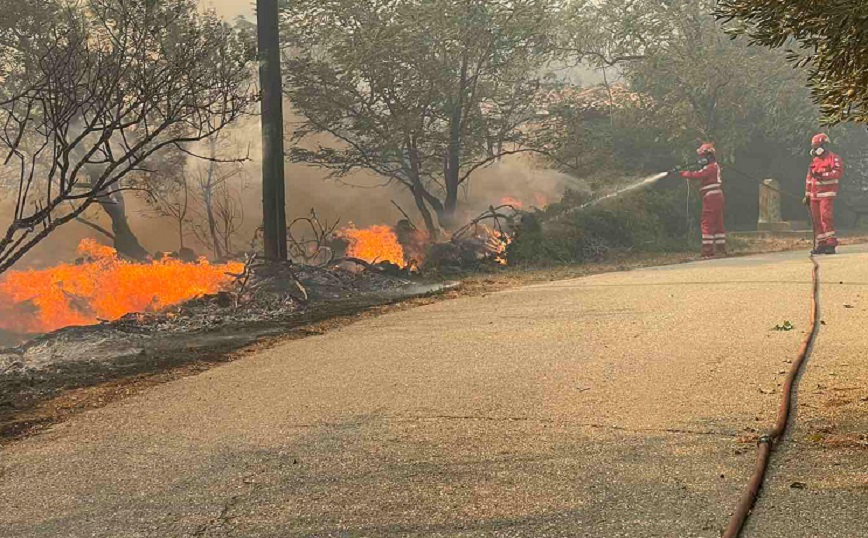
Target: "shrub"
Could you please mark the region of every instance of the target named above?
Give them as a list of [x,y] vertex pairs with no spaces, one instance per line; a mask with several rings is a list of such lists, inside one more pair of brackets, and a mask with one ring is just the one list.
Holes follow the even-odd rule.
[[[524,216],[508,252],[510,263],[557,263],[598,261],[612,251],[632,251],[655,252],[679,250],[686,246],[689,228],[685,188],[664,188],[642,190],[581,209],[586,200],[584,196],[568,192],[562,201],[543,210]],[[697,200],[690,200],[691,219],[698,217],[698,209],[694,209]]]

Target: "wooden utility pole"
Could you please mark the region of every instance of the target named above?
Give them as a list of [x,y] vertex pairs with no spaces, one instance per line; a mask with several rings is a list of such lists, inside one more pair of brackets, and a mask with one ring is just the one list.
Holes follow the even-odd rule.
[[262,94],[261,106],[263,191],[264,245],[266,259],[279,261],[287,259],[287,233],[285,201],[283,107],[282,82],[280,59],[279,25],[277,0],[257,0],[257,13],[260,83]]

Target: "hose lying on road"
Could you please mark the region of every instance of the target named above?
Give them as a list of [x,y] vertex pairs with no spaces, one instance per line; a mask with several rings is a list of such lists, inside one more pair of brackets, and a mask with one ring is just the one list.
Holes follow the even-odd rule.
[[782,392],[782,397],[775,428],[759,439],[756,467],[753,475],[736,509],[722,538],[737,538],[741,532],[748,517],[754,506],[765,476],[772,451],[783,438],[787,428],[798,378],[809,354],[819,329],[819,265],[812,255],[811,260],[813,265],[812,276],[812,295],[811,328],[802,345],[797,359],[793,364],[784,384]]

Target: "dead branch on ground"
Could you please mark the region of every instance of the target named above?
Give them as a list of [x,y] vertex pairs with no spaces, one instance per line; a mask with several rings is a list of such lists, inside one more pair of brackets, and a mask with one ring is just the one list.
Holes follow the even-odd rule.
[[[323,266],[328,265],[334,260],[334,249],[327,245],[334,239],[335,232],[340,223],[339,219],[332,223],[320,221],[315,209],[311,209],[309,216],[296,218],[289,225],[287,231],[288,245],[291,258],[301,260],[306,264]],[[302,236],[297,236],[294,227],[306,224],[308,229]]]
[[249,284],[252,273],[252,269],[257,260],[257,254],[253,254],[251,255],[247,255],[245,261],[242,273],[238,274],[228,274],[235,278],[236,291],[233,300],[234,308],[236,311],[240,308],[242,298],[246,292]]
[[[503,224],[505,223],[512,225],[515,221],[515,217],[521,211],[511,204],[505,204],[496,207],[490,206],[488,210],[483,213],[466,225],[456,231],[452,236],[452,241],[460,241],[470,230],[477,231],[480,224],[488,220],[493,221],[493,227],[498,233],[502,234],[506,233]],[[509,214],[501,212],[506,209],[511,209],[513,213]]]

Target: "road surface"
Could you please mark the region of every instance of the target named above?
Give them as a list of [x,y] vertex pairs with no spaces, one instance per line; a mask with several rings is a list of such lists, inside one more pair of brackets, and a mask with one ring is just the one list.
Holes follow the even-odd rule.
[[[73,419],[0,451],[0,535],[7,537],[282,537],[291,536],[718,537],[754,466],[755,450],[750,438],[773,425],[782,379],[808,328],[811,266],[803,252],[700,263],[595,276],[439,303],[366,320],[324,335],[290,342],[194,377],[179,380]],[[803,380],[793,438],[774,457],[768,486],[744,536],[758,537],[865,537],[868,489],[868,248],[848,247],[838,256],[821,259],[823,328]],[[790,332],[769,330],[787,320],[796,327]]]

